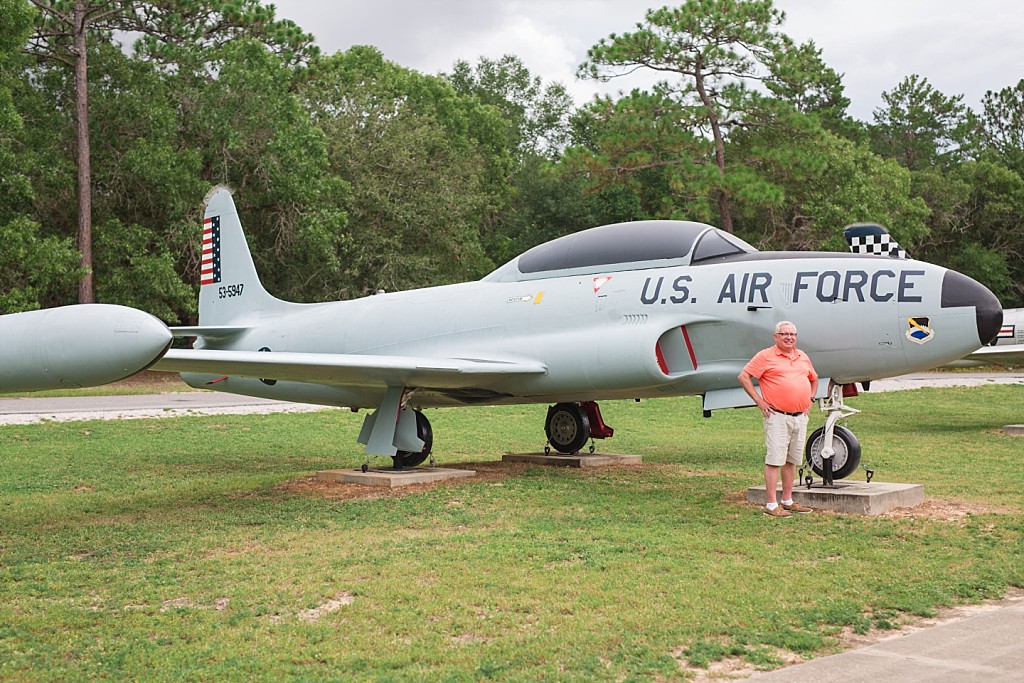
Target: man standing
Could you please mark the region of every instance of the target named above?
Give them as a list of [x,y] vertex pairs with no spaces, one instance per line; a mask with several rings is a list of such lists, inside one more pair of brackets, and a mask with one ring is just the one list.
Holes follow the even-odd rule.
[[[747,364],[738,376],[739,382],[763,413],[766,444],[766,455],[764,472],[767,500],[764,514],[774,517],[789,517],[793,513],[811,513],[812,509],[794,502],[792,498],[796,466],[802,462],[809,410],[818,387],[818,376],[808,356],[796,347],[797,333],[795,325],[787,320],[776,324],[774,336],[775,345],[758,352]],[[782,495],[781,506],[776,499],[776,490],[781,473]],[[751,378],[758,378],[760,395],[755,388]]]

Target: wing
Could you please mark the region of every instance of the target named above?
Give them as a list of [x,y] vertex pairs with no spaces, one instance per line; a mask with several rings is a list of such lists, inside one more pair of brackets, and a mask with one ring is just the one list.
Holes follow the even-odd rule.
[[965,360],[974,361],[979,361],[987,364],[1004,365],[1024,365],[1024,344],[1014,344],[1012,345],[1005,345],[989,346],[983,347],[976,351],[965,357]]
[[439,358],[383,355],[335,354],[171,349],[153,366],[153,370],[253,377],[326,384],[358,386],[398,386],[452,389],[483,386],[515,377],[542,375],[548,371],[546,365],[537,361],[467,358]]

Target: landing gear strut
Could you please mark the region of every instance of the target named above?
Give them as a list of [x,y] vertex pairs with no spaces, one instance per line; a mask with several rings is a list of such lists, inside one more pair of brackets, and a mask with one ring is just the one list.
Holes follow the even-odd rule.
[[[403,413],[410,410],[415,419],[415,434],[423,443],[422,450],[414,451],[398,449],[395,455],[391,456],[394,470],[401,470],[418,466],[430,457],[433,465],[431,454],[433,437],[432,436],[432,429],[428,419],[420,410],[416,410],[402,406]],[[361,472],[368,473],[370,462],[379,455],[371,455],[361,464]]]
[[[824,486],[832,486],[834,479],[841,479],[847,477],[857,469],[861,456],[861,447],[858,440],[851,431],[836,423],[861,411],[844,405],[842,385],[832,385],[829,396],[821,400],[821,410],[827,413],[825,425],[815,431],[808,437],[805,450],[805,463],[816,474],[823,479]],[[804,478],[804,467],[800,468],[800,476],[809,488],[814,478],[809,474]]]

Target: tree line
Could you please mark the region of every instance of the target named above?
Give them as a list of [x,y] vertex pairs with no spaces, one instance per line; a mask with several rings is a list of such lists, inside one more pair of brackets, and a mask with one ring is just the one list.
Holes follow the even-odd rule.
[[136,306],[173,323],[195,322],[202,196],[215,184],[231,185],[263,282],[276,296],[297,301],[332,300],[477,278],[534,244],[596,225],[643,219],[699,220],[727,230],[760,248],[844,250],[842,227],[867,220],[884,224],[914,256],[964,272],[990,287],[1007,307],[1024,305],[1024,80],[985,95],[979,112],[912,73],[883,95],[870,123],[850,117],[841,75],[826,65],[813,41],[798,45],[783,32],[784,14],[769,0],[692,0],[647,12],[631,31],[602,38],[590,50],[577,76],[608,81],[636,69],[655,70],[663,79],[654,86],[575,105],[562,84],[542,82],[516,56],[456,62],[449,72],[430,76],[388,61],[371,45],[323,55],[310,35],[257,0],[0,0],[0,313],[95,300]]

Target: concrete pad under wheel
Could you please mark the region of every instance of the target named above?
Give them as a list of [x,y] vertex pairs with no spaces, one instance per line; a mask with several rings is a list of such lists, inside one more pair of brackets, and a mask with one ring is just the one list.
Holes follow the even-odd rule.
[[558,454],[529,453],[527,454],[507,454],[502,456],[502,461],[577,468],[630,464],[642,464],[642,456],[636,455],[608,454],[574,454],[570,455]]
[[[918,484],[906,484],[879,482],[863,482],[839,480],[831,487],[826,487],[820,483],[816,483],[809,489],[805,486],[794,486],[793,497],[795,502],[817,509],[850,514],[873,515],[880,515],[897,508],[915,507],[924,501],[923,486]],[[747,488],[747,502],[763,506],[767,503],[766,489],[764,485]]]
[[321,481],[340,483],[356,483],[370,486],[397,487],[415,484],[431,483],[456,478],[473,476],[477,473],[472,470],[465,470],[433,467],[417,468],[398,470],[387,468],[370,468],[366,473],[359,470],[326,470],[317,472],[317,479]]

